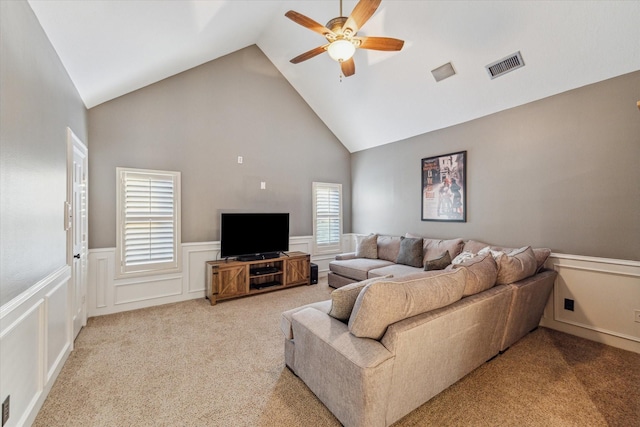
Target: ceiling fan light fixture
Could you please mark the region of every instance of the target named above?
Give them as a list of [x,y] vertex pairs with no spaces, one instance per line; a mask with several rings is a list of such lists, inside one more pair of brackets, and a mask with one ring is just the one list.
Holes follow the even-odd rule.
[[327,48],[328,53],[332,59],[338,62],[343,62],[351,59],[355,52],[356,48],[350,41],[343,39],[338,39],[329,44]]

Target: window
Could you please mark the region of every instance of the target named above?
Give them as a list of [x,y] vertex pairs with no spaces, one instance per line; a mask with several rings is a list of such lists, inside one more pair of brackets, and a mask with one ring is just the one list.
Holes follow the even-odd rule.
[[180,172],[172,172],[121,168],[117,168],[117,206],[117,252],[119,259],[119,275],[124,276],[133,273],[165,273],[180,270],[180,258],[178,248],[180,240]]
[[316,254],[341,252],[342,225],[342,184],[321,183],[315,182],[312,185],[313,203],[314,249]]

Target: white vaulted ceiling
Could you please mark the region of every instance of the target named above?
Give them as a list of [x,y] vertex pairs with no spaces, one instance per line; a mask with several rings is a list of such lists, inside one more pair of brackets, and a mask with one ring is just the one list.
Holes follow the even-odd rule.
[[[640,69],[640,1],[453,1],[385,0],[358,34],[399,38],[406,41],[401,52],[356,51],[356,75],[341,79],[339,65],[324,54],[294,66],[289,59],[324,43],[323,37],[287,19],[284,15],[290,8],[322,24],[339,15],[339,0],[274,1],[266,0],[160,0],[28,0],[88,108],[251,45],[257,45],[349,151],[353,152],[388,143],[456,124]],[[484,66],[519,51],[526,66],[491,81]],[[430,70],[451,61],[458,74],[436,84]],[[348,16],[357,1],[344,0],[342,13]]]

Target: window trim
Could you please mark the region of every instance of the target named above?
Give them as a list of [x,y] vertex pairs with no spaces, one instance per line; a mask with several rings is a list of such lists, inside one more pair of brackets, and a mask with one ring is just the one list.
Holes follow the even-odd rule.
[[[181,240],[181,173],[176,171],[169,171],[116,167],[116,231],[117,235],[116,246],[116,277],[119,278],[177,273],[182,271]],[[172,224],[173,234],[173,260],[168,262],[146,263],[126,267],[125,262],[125,209],[126,197],[125,180],[128,175],[137,175],[151,178],[156,177],[171,178],[173,185],[173,220]]]
[[[312,198],[313,224],[313,247],[314,255],[342,253],[343,228],[343,209],[342,188],[342,184],[335,183],[313,182],[312,185]],[[317,205],[317,195],[319,189],[325,189],[327,188],[337,190],[339,197],[339,212],[337,216],[339,217],[339,236],[337,244],[319,245],[317,239],[317,222],[318,218]]]

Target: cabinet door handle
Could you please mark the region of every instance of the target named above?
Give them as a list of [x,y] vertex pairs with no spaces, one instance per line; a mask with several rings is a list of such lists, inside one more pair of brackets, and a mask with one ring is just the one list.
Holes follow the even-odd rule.
[[79,253],[80,254],[76,254],[75,253],[74,258],[79,259],[81,258],[81,254]]

